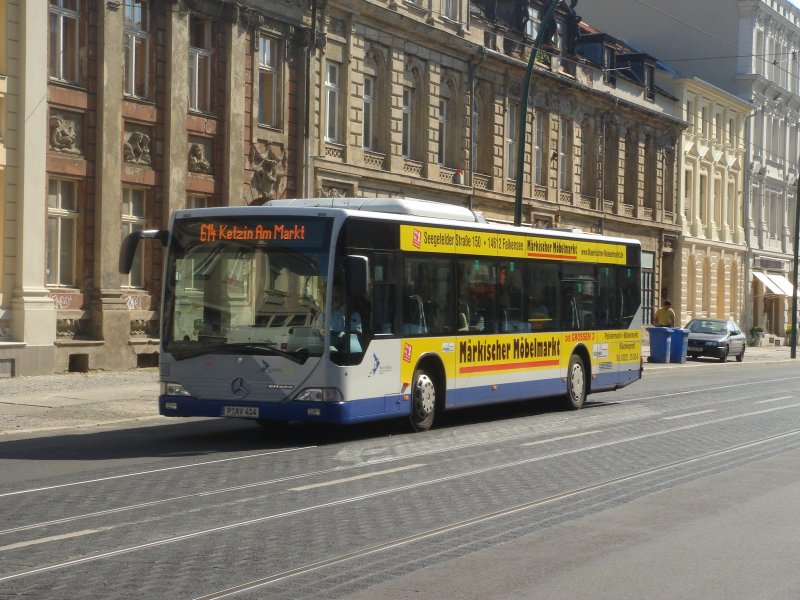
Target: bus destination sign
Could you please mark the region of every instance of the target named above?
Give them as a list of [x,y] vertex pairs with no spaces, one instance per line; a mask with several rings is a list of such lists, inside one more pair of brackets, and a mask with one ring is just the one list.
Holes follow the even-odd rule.
[[259,224],[254,226],[243,224],[199,223],[199,241],[204,242],[245,240],[262,241],[279,240],[283,241],[306,240],[306,225],[296,224],[276,223],[268,225]]

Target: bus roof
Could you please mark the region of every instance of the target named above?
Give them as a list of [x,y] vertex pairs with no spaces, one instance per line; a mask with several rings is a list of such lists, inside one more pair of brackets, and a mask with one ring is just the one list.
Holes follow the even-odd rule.
[[265,205],[279,207],[314,207],[335,208],[425,217],[468,222],[486,222],[468,208],[456,205],[419,199],[405,198],[323,198],[276,200],[269,201]]
[[447,203],[412,198],[372,197],[370,198],[305,198],[278,200],[271,200],[260,206],[220,207],[197,209],[184,209],[176,211],[175,218],[184,218],[204,214],[226,215],[247,213],[256,214],[269,208],[285,210],[323,208],[352,212],[376,213],[376,218],[387,218],[393,220],[404,220],[404,217],[416,217],[415,222],[441,226],[458,226],[462,223],[479,229],[501,231],[512,233],[534,234],[567,239],[583,239],[590,238],[599,241],[618,242],[640,244],[636,238],[625,238],[569,229],[537,229],[527,225],[515,226],[507,223],[487,222],[480,213],[476,213],[466,207]]

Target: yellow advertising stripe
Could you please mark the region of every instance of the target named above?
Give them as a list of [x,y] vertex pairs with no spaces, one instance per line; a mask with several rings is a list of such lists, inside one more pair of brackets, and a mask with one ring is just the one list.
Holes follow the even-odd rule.
[[594,363],[602,362],[607,365],[638,361],[641,355],[640,330],[585,331],[556,333],[522,333],[471,335],[452,337],[409,338],[402,340],[402,357],[401,376],[404,382],[410,382],[413,370],[421,357],[428,354],[436,354],[441,358],[448,378],[478,376],[493,373],[506,373],[519,370],[565,368],[574,347],[580,343],[586,346]]
[[472,231],[408,225],[401,225],[401,249],[410,252],[427,252],[489,256],[500,256],[512,258],[532,258],[608,264],[627,264],[627,249],[625,245],[608,242],[518,235],[507,233]]

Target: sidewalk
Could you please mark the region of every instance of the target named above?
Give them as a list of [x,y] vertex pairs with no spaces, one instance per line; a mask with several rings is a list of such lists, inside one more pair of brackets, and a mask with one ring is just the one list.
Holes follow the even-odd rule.
[[[744,362],[766,362],[787,361],[792,360],[790,356],[792,349],[788,346],[747,346],[745,353]],[[647,361],[650,354],[650,349],[648,345],[642,345],[642,355],[645,365],[645,374],[649,371],[667,368],[705,367],[709,366],[720,365],[719,361],[712,358],[705,358],[697,360],[693,360],[687,359],[686,363],[652,363]],[[736,362],[735,357],[729,357],[727,362]],[[797,356],[800,364],[800,349],[798,349]]]
[[92,428],[126,422],[155,422],[159,420],[169,422],[168,418],[158,415],[157,401],[159,389],[157,368],[129,371],[80,373],[0,379],[0,441],[5,436],[63,429]]
[[[158,415],[157,401],[159,388],[157,368],[131,371],[82,373],[0,379],[0,440],[9,435],[38,433],[63,429],[72,429],[85,432],[98,427],[116,424],[141,422],[149,424],[174,423],[174,419]],[[703,368],[721,367],[720,363],[712,359],[690,360],[683,364],[646,362],[651,350],[643,345],[644,375],[672,369]],[[748,347],[743,361],[764,363],[790,361],[790,347]],[[729,366],[735,366],[735,359],[728,359]]]

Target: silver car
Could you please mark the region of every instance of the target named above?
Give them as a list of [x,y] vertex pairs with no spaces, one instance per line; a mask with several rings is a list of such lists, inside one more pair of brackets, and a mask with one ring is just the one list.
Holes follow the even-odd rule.
[[726,362],[729,355],[734,355],[739,363],[743,360],[746,346],[746,337],[735,322],[731,320],[704,318],[698,318],[690,321],[686,326],[689,332],[688,337],[687,356],[694,359],[701,357],[711,357],[716,358],[721,362]]

